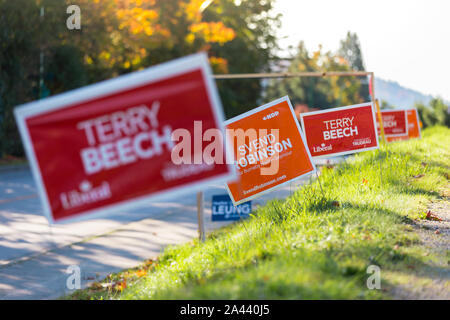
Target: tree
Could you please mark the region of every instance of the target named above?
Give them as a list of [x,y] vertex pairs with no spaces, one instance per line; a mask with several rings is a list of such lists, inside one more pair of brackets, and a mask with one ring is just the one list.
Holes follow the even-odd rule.
[[[348,63],[351,69],[355,71],[365,71],[365,68],[362,54],[361,47],[357,34],[349,31],[345,39],[340,41],[340,47],[338,51],[338,55],[344,58]],[[369,84],[367,77],[358,77],[362,84],[360,88],[360,96],[366,101],[370,101],[371,99],[368,86]]]
[[[67,14],[66,9],[73,2],[68,0],[0,0],[0,120],[1,150],[14,155],[23,154],[12,113],[13,106],[32,100],[39,99],[42,87],[48,88],[52,95],[100,81],[199,51],[207,51],[215,73],[240,72],[254,72],[268,70],[276,40],[274,30],[279,24],[278,17],[270,14],[274,0],[216,0],[209,2],[202,0],[81,0],[75,1],[81,10],[81,30],[69,30],[66,25]],[[261,83],[257,80],[249,80],[244,88],[242,81],[219,82],[219,90],[228,116],[238,114],[257,104],[261,94]],[[44,72],[40,73],[40,53],[44,56]],[[45,7],[45,17],[40,19],[40,10]],[[38,84],[43,78],[44,86]]]
[[[220,0],[213,2],[205,12],[205,20],[220,20],[235,31],[235,39],[223,44],[217,43],[212,44],[210,48],[211,55],[227,61],[225,70],[216,70],[217,73],[248,73],[266,72],[270,70],[270,65],[276,58],[274,53],[278,47],[277,40],[275,33],[280,24],[280,16],[271,14],[274,0],[242,0],[238,5],[236,1]],[[263,88],[262,82],[258,79],[238,79],[234,80],[219,80],[217,83],[227,119],[247,111],[261,104]]]
[[450,106],[446,105],[441,98],[435,98],[430,101],[429,106],[427,106],[421,103],[416,103],[415,106],[419,113],[419,117],[424,127],[424,128],[429,127],[436,125],[442,125],[450,127]]
[[39,10],[35,3],[25,0],[10,1],[8,0],[0,0],[0,113],[0,150],[13,155],[19,155],[23,154],[12,111],[13,107],[18,104],[29,101],[35,98],[35,94],[38,90],[39,62],[39,48],[36,40],[39,36],[39,32],[37,27],[39,24]]
[[[355,81],[355,77],[332,77],[328,78],[318,77],[298,77],[279,80],[273,80],[270,84],[267,90],[267,99],[273,99],[288,94],[294,104],[305,104],[311,107],[322,109],[363,102],[359,95],[360,83]],[[303,42],[300,42],[295,55],[291,61],[287,71],[291,73],[303,72],[346,71],[350,70],[346,60],[330,52],[322,52],[321,47],[310,55]]]

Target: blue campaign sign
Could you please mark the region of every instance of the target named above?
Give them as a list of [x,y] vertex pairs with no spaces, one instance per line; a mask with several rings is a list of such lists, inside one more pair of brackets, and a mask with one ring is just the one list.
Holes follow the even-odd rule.
[[221,221],[238,220],[242,218],[247,218],[252,210],[252,206],[250,201],[234,206],[232,201],[228,194],[222,195],[216,195],[212,196],[212,221]]

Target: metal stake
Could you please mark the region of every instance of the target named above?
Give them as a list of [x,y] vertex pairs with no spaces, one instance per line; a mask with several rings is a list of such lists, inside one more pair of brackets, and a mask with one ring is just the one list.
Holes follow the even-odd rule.
[[203,192],[198,192],[197,195],[197,206],[198,224],[199,241],[204,242],[205,240],[205,236],[204,217],[204,201]]

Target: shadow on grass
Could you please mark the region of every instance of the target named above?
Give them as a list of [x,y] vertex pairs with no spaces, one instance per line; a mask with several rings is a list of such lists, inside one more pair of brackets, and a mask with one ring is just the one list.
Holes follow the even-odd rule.
[[[375,243],[365,242],[358,245],[343,247],[338,247],[326,250],[319,249],[289,248],[261,260],[255,259],[244,266],[218,269],[214,270],[209,277],[196,277],[183,280],[181,286],[160,290],[155,296],[149,298],[164,299],[182,298],[187,299],[328,299],[373,298],[373,291],[367,288],[367,279],[372,274],[366,273],[369,265],[378,265],[381,269],[382,287],[387,288],[396,286],[383,277],[383,271],[399,271],[407,273],[413,273],[412,269],[433,268],[435,276],[430,274],[432,279],[443,279],[442,273],[443,269],[426,263],[418,258],[408,254],[395,252],[392,248],[381,246]],[[389,296],[378,294],[377,298],[388,298]],[[448,273],[444,275],[445,281],[449,279]],[[340,292],[340,288],[346,288],[347,292]],[[353,258],[358,255],[358,262]],[[302,273],[307,275],[304,279]]]
[[392,184],[395,189],[396,193],[400,194],[411,195],[423,195],[429,197],[436,197],[440,199],[443,197],[436,191],[431,191],[426,189],[411,185],[407,185],[404,181],[397,179],[389,179],[389,183]]

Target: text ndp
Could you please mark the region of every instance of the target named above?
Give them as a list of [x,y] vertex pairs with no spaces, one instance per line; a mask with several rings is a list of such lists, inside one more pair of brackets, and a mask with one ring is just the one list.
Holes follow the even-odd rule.
[[92,174],[97,173],[103,170],[110,169],[135,162],[141,159],[150,159],[155,156],[162,155],[165,147],[170,152],[174,145],[172,138],[172,129],[169,125],[165,125],[160,128],[160,124],[158,120],[158,112],[160,108],[160,102],[155,100],[150,107],[145,104],[129,108],[123,111],[114,112],[100,117],[83,121],[77,124],[77,128],[84,131],[89,147],[81,150],[80,154],[86,174]]

